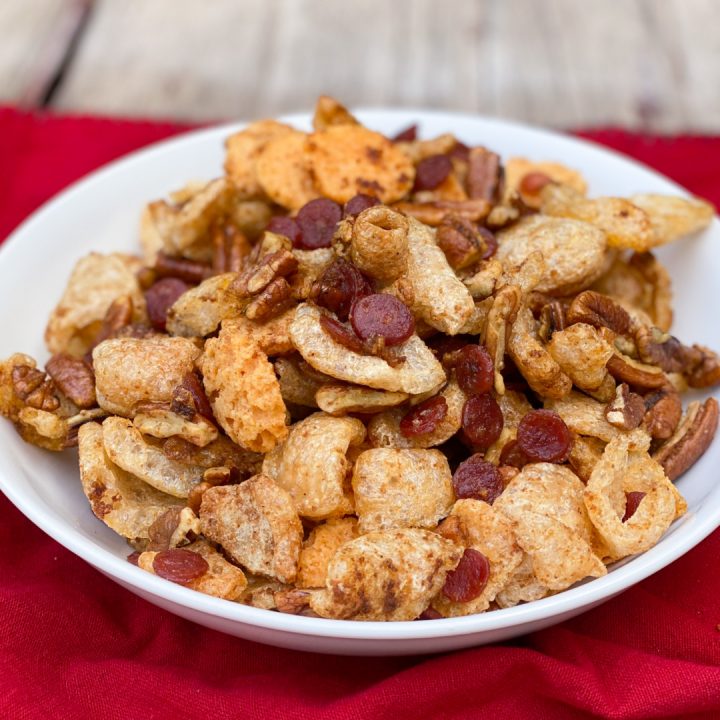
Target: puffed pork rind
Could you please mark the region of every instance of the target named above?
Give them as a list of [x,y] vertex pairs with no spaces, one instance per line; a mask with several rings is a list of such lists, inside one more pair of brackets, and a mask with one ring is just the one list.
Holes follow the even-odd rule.
[[162,439],[177,436],[199,447],[203,447],[218,439],[218,428],[205,418],[196,414],[191,420],[164,408],[151,408],[143,412],[137,413],[133,419],[134,426],[143,434]]
[[466,547],[474,549],[482,553],[489,560],[490,572],[486,586],[478,597],[468,602],[459,602],[451,601],[441,593],[433,600],[433,607],[445,617],[451,617],[479,613],[486,611],[496,596],[507,584],[514,575],[522,561],[524,553],[517,543],[511,521],[484,501],[469,499],[461,499],[456,502],[449,517],[459,521],[462,535],[465,539]]
[[102,425],[103,442],[106,453],[113,463],[162,492],[181,498],[187,497],[193,486],[202,480],[203,468],[174,461],[166,456],[159,445],[151,444],[131,422],[124,418],[112,416],[105,419]]
[[318,99],[316,104],[312,122],[314,130],[319,131],[335,125],[359,125],[357,119],[337,100],[331,96],[321,95]]
[[269,141],[278,137],[296,132],[293,128],[270,119],[252,123],[242,130],[228,137],[226,143],[225,171],[243,198],[263,196],[263,190],[258,181],[256,170],[257,158]]
[[400,422],[409,409],[404,407],[383,412],[371,419],[368,425],[368,437],[371,444],[375,447],[415,448],[428,448],[440,445],[448,440],[459,431],[462,425],[462,414],[464,405],[467,397],[453,378],[443,389],[439,394],[444,398],[447,404],[447,413],[432,431],[428,433],[406,437],[400,432]]
[[415,335],[396,348],[406,361],[394,368],[380,357],[355,353],[338,343],[325,332],[320,324],[321,310],[315,306],[304,304],[298,307],[290,329],[290,336],[297,350],[312,367],[336,379],[373,388],[416,394],[428,392],[442,385],[446,378],[443,368],[423,341]]
[[321,194],[343,204],[360,192],[376,196],[382,203],[387,204],[401,199],[412,188],[415,172],[412,162],[384,136],[361,126],[344,124],[329,127],[325,130],[313,133],[309,138],[306,146],[307,160],[316,184]]
[[565,397],[560,399],[547,398],[544,403],[545,408],[557,412],[564,421],[570,430],[580,435],[593,437],[607,442],[627,432],[609,423],[605,415],[605,405],[577,391],[573,391]]
[[171,508],[184,505],[181,500],[158,490],[112,463],[104,449],[102,428],[99,423],[89,422],[80,427],[78,435],[79,465],[82,488],[90,503],[93,513],[109,527],[135,545],[143,545],[148,539],[148,530],[158,517]]
[[462,554],[462,547],[430,531],[413,528],[372,532],[342,545],[329,563],[325,589],[310,595],[310,608],[321,617],[365,621],[393,621],[412,620],[419,616],[443,586],[448,572],[456,567]]
[[506,267],[520,266],[532,252],[540,251],[545,261],[545,270],[536,290],[556,296],[565,296],[579,291],[591,285],[604,272],[607,241],[604,232],[591,224],[572,219],[534,215],[522,219],[510,228],[499,233],[497,237],[499,245],[496,257]]
[[315,402],[319,408],[330,415],[341,416],[354,412],[367,414],[374,413],[381,413],[406,401],[410,397],[407,393],[378,390],[365,387],[340,384],[327,384],[319,387],[315,395]]
[[[602,456],[595,466],[584,491],[585,504],[591,521],[607,546],[610,559],[615,560],[630,555],[644,552],[655,545],[676,518],[685,512],[686,504],[665,474],[662,466],[648,455],[649,436],[641,430],[610,440]],[[633,515],[626,521],[622,523],[626,502],[626,492],[638,491],[646,493]]]
[[259,473],[263,459],[260,454],[241,448],[224,435],[220,435],[217,439],[202,447],[197,446],[179,438],[171,438],[163,443],[163,453],[180,464],[196,466],[205,469],[221,467],[235,468],[245,478]]
[[351,516],[343,518],[331,518],[315,527],[304,542],[300,554],[297,580],[296,585],[302,588],[320,588],[325,587],[328,565],[335,552],[345,543],[358,537],[357,519]]
[[286,411],[272,364],[251,337],[230,325],[222,327],[219,336],[206,342],[203,354],[199,362],[203,376],[205,389],[212,406],[215,417],[231,439],[241,447],[257,452],[268,452],[287,436]]
[[381,281],[393,281],[407,271],[409,244],[408,238],[409,230],[409,222],[405,216],[385,206],[379,205],[365,209],[359,214],[352,226],[352,238],[350,246],[350,259],[363,272]]
[[615,350],[599,332],[596,328],[584,323],[576,323],[563,330],[554,332],[547,347],[552,357],[559,365],[563,372],[569,376],[575,386],[584,390],[595,390],[600,387],[607,375],[606,364],[613,354]]
[[715,209],[711,204],[699,198],[691,198],[653,194],[637,194],[630,197],[630,201],[645,212],[649,217],[653,232],[653,246],[665,244],[702,230],[708,226],[714,217]]
[[301,364],[296,357],[280,357],[273,363],[278,378],[281,395],[285,403],[307,407],[317,408],[316,393],[325,384],[317,378],[312,377],[301,369]]
[[182,381],[184,376],[193,370],[195,362],[200,354],[199,348],[189,338],[154,336],[142,339],[134,338],[116,338],[101,342],[93,351],[93,365],[95,376],[97,401],[99,406],[111,414],[133,417],[138,405],[149,402],[169,402],[172,398],[173,391]]
[[295,315],[295,308],[293,307],[274,317],[262,322],[253,321],[245,317],[239,317],[222,321],[222,326],[230,331],[244,334],[249,338],[259,347],[261,351],[270,356],[284,355],[292,352],[294,348],[289,334],[289,330]]
[[[207,561],[209,568],[205,574],[189,582],[184,586],[199,592],[228,600],[235,601],[240,599],[247,585],[247,579],[241,569],[228,562],[211,544],[204,540],[197,540],[182,548],[199,554]],[[153,564],[157,552],[143,552],[138,559],[138,566],[142,569],[156,575]]]
[[303,540],[303,528],[290,495],[266,475],[258,475],[239,484],[209,488],[203,495],[199,514],[202,532],[206,538],[219,544],[233,561],[243,566],[253,573],[276,579],[284,583],[293,583],[297,575],[299,556]]
[[441,451],[424,449],[372,448],[360,454],[353,467],[352,484],[360,533],[404,527],[432,528],[449,513],[455,500],[452,484],[452,476],[446,456]]
[[513,607],[519,603],[537,600],[547,596],[551,591],[538,580],[535,574],[532,559],[527,553],[523,553],[522,561],[502,590],[496,595],[495,602],[499,608]]
[[145,301],[136,274],[142,264],[136,257],[115,253],[104,255],[93,252],[78,261],[73,269],[61,299],[51,314],[45,332],[45,342],[51,354],[66,352],[79,358],[91,347],[107,310],[114,300],[122,296],[130,296],[133,305],[135,322],[145,319]]
[[346,493],[345,480],[350,465],[346,455],[349,447],[362,443],[365,437],[365,427],[360,420],[348,417],[338,418],[322,413],[314,413],[291,427],[288,437],[271,452],[267,454],[263,463],[263,473],[270,477],[289,493],[300,516],[312,519],[322,519],[334,516],[341,516],[352,511],[352,502]]
[[537,463],[526,466],[508,485],[493,505],[496,510],[504,514],[512,521],[518,544],[532,559],[534,573],[539,583],[552,590],[562,590],[587,577],[599,577],[607,573],[604,563],[594,552],[592,531],[583,502],[583,484],[569,469],[548,463]]

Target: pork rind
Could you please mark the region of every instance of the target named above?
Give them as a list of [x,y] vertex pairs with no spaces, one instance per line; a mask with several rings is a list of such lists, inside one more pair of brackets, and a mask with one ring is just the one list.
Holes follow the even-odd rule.
[[289,329],[295,314],[295,308],[290,308],[281,314],[262,322],[258,322],[242,317],[224,320],[222,324],[223,330],[227,327],[229,331],[243,334],[259,347],[261,351],[270,356],[275,356],[291,353],[294,348],[289,333]]
[[452,379],[439,394],[446,399],[447,407],[447,413],[432,431],[428,433],[406,437],[400,431],[400,422],[404,416],[408,412],[408,408],[397,408],[380,414],[371,419],[368,425],[368,437],[373,447],[418,448],[428,448],[440,445],[449,439],[459,431],[462,424],[462,413],[464,404],[467,398],[456,382]]
[[595,466],[602,456],[605,446],[604,442],[596,438],[588,436],[575,435],[568,459],[570,465],[574,471],[583,482],[587,482]]
[[297,573],[299,555],[303,539],[303,529],[290,495],[266,475],[258,475],[240,484],[209,488],[203,495],[199,514],[202,531],[206,538],[221,545],[230,558],[253,573],[276,579],[284,583],[294,583]]
[[711,204],[698,198],[690,198],[652,194],[637,194],[630,197],[632,203],[643,210],[649,218],[653,233],[653,239],[652,246],[661,245],[700,231],[707,227],[713,219],[715,210]]
[[163,239],[155,223],[150,206],[146,206],[142,211],[140,220],[139,235],[139,239],[142,250],[143,260],[144,264],[148,267],[153,267],[157,260],[158,253],[164,249],[164,244]]
[[145,439],[140,432],[129,420],[118,417],[109,417],[104,420],[102,426],[103,442],[106,453],[113,463],[162,492],[181,498],[187,497],[193,486],[202,479],[203,468],[193,465],[176,462],[165,455],[160,447]]
[[243,305],[234,294],[225,291],[236,276],[233,272],[211,277],[182,294],[170,308],[167,317],[167,330],[170,335],[189,337],[204,337],[211,334],[217,330],[222,320],[239,315]]
[[568,395],[560,399],[549,398],[544,402],[545,407],[558,413],[564,421],[570,430],[580,435],[590,436],[608,442],[626,432],[609,423],[605,416],[605,405],[579,392],[573,391]]
[[357,119],[338,101],[334,98],[329,96],[321,95],[317,101],[313,118],[313,129],[317,131],[325,130],[329,127],[337,125],[359,125]]
[[258,473],[262,464],[262,458],[260,454],[243,449],[221,434],[217,439],[202,447],[197,446],[179,437],[171,437],[161,444],[165,455],[176,462],[186,465],[198,466],[203,469],[222,467],[233,468],[237,470],[242,477],[249,477]]
[[286,413],[277,378],[267,356],[252,339],[232,326],[222,328],[218,338],[207,340],[200,364],[206,391],[216,418],[229,437],[240,446],[256,452],[267,452],[287,436]]
[[149,402],[169,402],[172,398],[173,390],[181,383],[184,376],[193,370],[195,361],[201,353],[197,345],[188,338],[156,336],[140,339],[127,337],[106,340],[93,349],[93,366],[95,374],[97,404],[111,414],[133,417],[138,405]]
[[360,213],[353,224],[350,251],[351,260],[361,271],[381,281],[393,281],[406,272],[408,264],[408,245],[409,221],[405,216],[387,207],[381,205],[368,208]]
[[418,617],[444,585],[447,572],[456,567],[462,554],[462,548],[432,532],[419,529],[401,529],[372,532],[342,545],[330,561],[327,573],[326,588],[310,595],[310,608],[321,617],[365,621],[389,621],[412,620]]
[[448,514],[455,499],[450,468],[444,454],[437,450],[415,449],[373,448],[360,454],[354,465],[352,480],[359,529],[361,533],[404,527],[433,528],[441,518]]
[[92,346],[105,314],[114,300],[125,295],[131,298],[134,310],[134,320],[139,321],[145,319],[145,301],[136,274],[142,265],[137,258],[117,253],[106,255],[92,253],[77,261],[60,301],[51,314],[45,332],[45,340],[48,350],[53,354],[65,352],[80,358]]
[[204,447],[218,438],[218,430],[212,423],[203,417],[196,414],[191,420],[164,408],[149,408],[144,411],[136,414],[133,420],[134,426],[143,434],[162,439],[177,436],[199,447]]
[[258,156],[270,140],[285,135],[292,134],[296,131],[291,127],[273,120],[264,120],[251,124],[243,130],[228,137],[226,141],[226,148],[225,171],[239,192],[243,197],[255,197],[263,194],[263,190],[258,181],[256,171],[256,163]]
[[495,602],[499,608],[513,607],[522,602],[530,602],[547,596],[551,591],[538,580],[535,574],[532,559],[527,553],[523,553],[522,561],[506,585],[496,596]]
[[526,466],[509,484],[493,505],[496,510],[504,514],[512,521],[518,544],[531,557],[534,573],[538,582],[551,590],[562,590],[587,577],[600,577],[607,572],[602,560],[594,553],[592,531],[583,503],[584,484],[569,469],[549,463],[539,463]]
[[346,494],[344,484],[349,465],[346,454],[350,445],[359,445],[365,439],[365,428],[360,420],[348,417],[337,418],[321,413],[316,413],[293,425],[286,440],[266,456],[263,465],[263,473],[275,480],[281,487],[288,491],[300,516],[312,519],[320,519],[347,514],[352,511],[352,503]]
[[409,397],[407,393],[376,390],[360,386],[353,386],[338,384],[321,385],[315,395],[315,402],[319,408],[330,415],[341,416],[350,413],[379,413],[403,403]]
[[[522,296],[519,288],[512,285],[502,288],[494,297],[487,299],[490,305],[484,332],[484,344],[493,360],[494,370],[494,389],[499,394],[503,394],[505,390],[504,379],[502,375],[506,350],[509,340],[511,323],[515,320]],[[525,334],[535,331],[531,316],[526,323]],[[519,332],[521,326],[517,326]]]
[[410,394],[420,394],[433,390],[445,382],[445,373],[441,365],[422,340],[415,335],[396,349],[406,360],[397,367],[392,367],[384,360],[376,356],[358,354],[338,343],[323,330],[320,322],[321,312],[319,308],[306,304],[298,306],[290,330],[290,336],[296,348],[312,367],[336,379],[373,388],[404,392]]
[[[247,580],[242,570],[229,563],[211,544],[203,540],[198,540],[183,548],[199,554],[207,561],[209,568],[205,574],[185,584],[185,587],[210,595],[228,600],[235,601],[240,599],[247,585]],[[153,564],[157,552],[142,552],[138,559],[138,566],[142,569],[156,575]]]
[[[664,472],[662,466],[648,455],[649,436],[641,430],[610,440],[591,475],[584,493],[585,501],[590,519],[607,546],[610,558],[614,560],[630,555],[643,552],[656,544],[674,520],[685,512],[686,505]],[[626,493],[635,491],[646,493],[637,509],[629,519],[623,522],[626,502]]]
[[260,185],[267,195],[276,203],[292,210],[298,209],[320,194],[315,187],[312,175],[308,166],[306,152],[307,134],[297,131],[292,131],[271,139],[258,154],[255,166],[256,175]]
[[324,386],[323,381],[309,375],[301,369],[301,364],[295,356],[286,358],[278,358],[273,365],[278,378],[281,395],[284,401],[291,404],[317,408],[316,395],[319,389]]
[[607,362],[613,355],[614,349],[604,338],[596,328],[584,323],[576,323],[563,330],[554,332],[548,347],[550,354],[577,387],[584,390],[595,390],[600,387],[607,374],[606,366]]
[[447,334],[452,335],[460,333],[475,311],[474,299],[447,262],[446,256],[436,243],[434,231],[413,218],[409,217],[407,269],[400,279],[409,286],[409,305],[414,314],[435,328]]
[[555,296],[563,296],[575,293],[589,286],[602,274],[605,268],[605,254],[607,242],[604,232],[591,224],[572,219],[535,215],[524,218],[507,230],[498,233],[499,246],[496,257],[505,267],[520,266],[532,252],[540,251],[545,261],[545,270],[536,290]]
[[300,553],[297,583],[297,587],[308,588],[321,588],[325,586],[328,564],[335,553],[342,545],[358,537],[357,521],[353,516],[343,518],[332,518],[314,528],[305,542]]
[[415,172],[412,162],[384,136],[361,126],[344,124],[330,127],[323,131],[313,133],[307,143],[307,158],[310,169],[320,193],[340,203],[344,203],[358,193],[366,193],[376,196],[382,203],[387,204],[399,200],[412,188]]
[[183,506],[182,501],[156,489],[112,463],[104,449],[102,428],[98,423],[90,422],[80,426],[78,437],[79,463],[82,486],[94,514],[114,531],[126,538],[134,545],[143,545],[148,539],[148,530],[158,517],[171,508]]
[[[470,499],[461,499],[456,502],[449,517],[450,522],[459,524],[459,535],[465,547],[474,549],[480,552],[488,559],[490,570],[487,584],[479,596],[469,602],[453,602],[440,593],[433,602],[433,607],[445,617],[459,616],[483,612],[488,609],[491,603],[514,575],[522,561],[524,553],[516,541],[511,521],[491,506],[483,501]],[[438,531],[442,533],[442,524]]]
[[534,161],[521,157],[511,157],[504,163],[505,179],[505,202],[509,199],[512,192],[518,190],[520,183],[525,176],[531,173],[541,173],[547,176],[556,183],[569,186],[581,195],[585,195],[587,191],[587,184],[580,172],[557,162]]

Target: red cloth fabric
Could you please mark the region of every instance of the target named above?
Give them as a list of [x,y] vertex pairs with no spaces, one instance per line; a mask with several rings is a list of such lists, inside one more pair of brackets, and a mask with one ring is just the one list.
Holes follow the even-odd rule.
[[[719,532],[666,569],[596,609],[553,628],[507,643],[438,656],[402,658],[344,658],[301,653],[253,644],[205,629],[160,610],[125,591],[44,535],[0,495],[0,619],[0,718],[31,720],[36,718],[145,720],[167,718],[313,718],[317,720],[360,718],[462,718],[475,717],[553,719],[596,717],[629,718],[720,718],[720,583],[715,561],[720,554]],[[176,125],[29,114],[0,109],[0,237],[4,237],[23,217],[64,186],[100,164],[147,143],[183,129]],[[693,137],[666,139],[641,137],[616,130],[582,134],[651,164],[700,195],[720,203],[720,175],[712,170],[720,160],[720,139]]]

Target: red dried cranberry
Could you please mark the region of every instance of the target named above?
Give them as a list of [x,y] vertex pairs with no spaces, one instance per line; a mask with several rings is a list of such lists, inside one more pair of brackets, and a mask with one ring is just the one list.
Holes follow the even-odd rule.
[[167,277],[169,278],[163,278],[154,284],[146,291],[145,296],[148,314],[151,324],[156,330],[165,331],[166,327],[167,313],[170,308],[180,296],[191,288],[188,284],[177,278]]
[[455,363],[456,378],[460,387],[467,395],[484,394],[492,388],[494,379],[494,366],[493,359],[485,348],[479,345],[467,345],[458,351]]
[[447,155],[442,155],[438,154],[427,157],[420,161],[416,168],[416,175],[413,191],[432,190],[436,188],[446,179],[453,169],[451,161]]
[[433,620],[438,619],[442,619],[443,617],[438,611],[431,607],[429,607],[421,613],[416,619],[418,621]]
[[523,176],[519,184],[519,189],[521,193],[532,197],[538,195],[545,186],[552,182],[552,179],[544,173],[535,171],[536,172],[530,172]]
[[470,147],[460,141],[456,141],[456,143],[452,150],[449,152],[449,156],[468,163],[470,151]]
[[572,436],[567,426],[560,416],[553,411],[542,409],[530,411],[524,415],[519,424],[517,434],[518,446],[531,461],[542,462],[560,463],[566,460],[572,446]]
[[626,506],[624,515],[621,521],[624,523],[632,517],[646,494],[645,492],[635,491],[626,493]]
[[350,321],[357,335],[363,340],[372,340],[378,338],[382,338],[387,346],[397,345],[407,340],[414,332],[414,319],[410,311],[403,302],[389,294],[380,293],[368,295],[355,301],[350,309]]
[[399,426],[402,435],[409,438],[433,432],[446,416],[448,411],[448,407],[446,399],[441,395],[437,395],[426,400],[411,409],[401,420]]
[[417,132],[418,128],[417,124],[413,124],[403,130],[393,137],[392,140],[394,142],[411,142],[417,140]]
[[481,454],[475,454],[460,464],[453,475],[452,481],[456,497],[460,499],[472,499],[481,500],[491,504],[500,496],[504,489],[502,478],[496,466],[485,460]]
[[323,314],[320,318],[320,325],[336,342],[353,351],[359,353],[364,353],[364,347],[361,340],[356,336],[351,327],[345,325],[333,317]]
[[519,446],[516,439],[511,439],[502,448],[499,461],[500,465],[508,465],[517,468],[522,468],[531,461]]
[[270,220],[266,228],[267,231],[287,237],[292,243],[294,247],[301,247],[302,233],[300,227],[294,218],[283,216],[273,216]]
[[211,422],[216,422],[210,403],[205,392],[203,383],[199,376],[194,372],[189,372],[183,378],[180,385],[189,391],[194,401],[196,412]]
[[496,252],[498,248],[498,243],[494,234],[487,228],[481,226],[478,227],[478,231],[485,243],[486,249],[481,259],[485,260],[493,256]]
[[181,584],[186,584],[205,574],[209,569],[209,564],[199,553],[185,549],[177,548],[157,552],[153,560],[153,569],[157,575],[171,581]]
[[357,194],[345,203],[343,211],[343,217],[354,216],[369,208],[380,204],[380,201],[375,197],[365,194]]
[[342,219],[342,210],[339,204],[327,198],[318,198],[309,202],[300,209],[296,219],[301,232],[301,237],[297,242],[296,247],[310,250],[320,248],[330,247],[337,224]]
[[343,259],[337,259],[327,267],[313,287],[313,295],[317,304],[332,311],[343,321],[347,320],[352,303],[356,300],[372,293],[373,289],[369,281],[355,265]]
[[449,599],[454,602],[468,602],[480,596],[487,584],[489,578],[490,568],[489,562],[486,556],[475,549],[466,548],[456,568],[448,573],[442,592]]
[[464,405],[462,415],[462,427],[466,439],[475,449],[486,449],[498,439],[501,433],[504,423],[502,412],[493,396],[488,393],[483,395],[476,395],[469,398]]
[[135,551],[133,552],[126,557],[127,561],[136,566],[138,566],[138,564],[139,558],[141,553],[139,551]]
[[[450,336],[440,333],[425,341],[428,346],[438,360],[447,362],[454,366],[456,358],[455,352],[469,344],[471,344],[478,339],[470,335],[462,335]],[[444,359],[446,355],[450,355],[453,357]]]

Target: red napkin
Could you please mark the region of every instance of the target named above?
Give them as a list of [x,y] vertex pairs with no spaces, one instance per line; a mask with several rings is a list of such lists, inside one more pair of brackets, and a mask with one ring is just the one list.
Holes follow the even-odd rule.
[[[596,609],[553,628],[507,643],[438,656],[403,658],[346,658],[307,654],[254,644],[199,627],[146,603],[113,583],[39,531],[0,495],[0,604],[3,629],[0,635],[0,717],[12,719],[145,720],[165,718],[304,718],[345,720],[351,718],[458,718],[475,717],[553,719],[594,717],[633,718],[720,718],[720,583],[716,560],[720,555],[720,532],[666,569]],[[176,125],[29,114],[0,108],[0,237],[4,237],[23,217],[64,186],[95,167],[130,150],[183,129]],[[720,203],[720,175],[711,171],[720,161],[720,138],[648,138],[617,131],[582,134],[645,161],[701,195]]]

